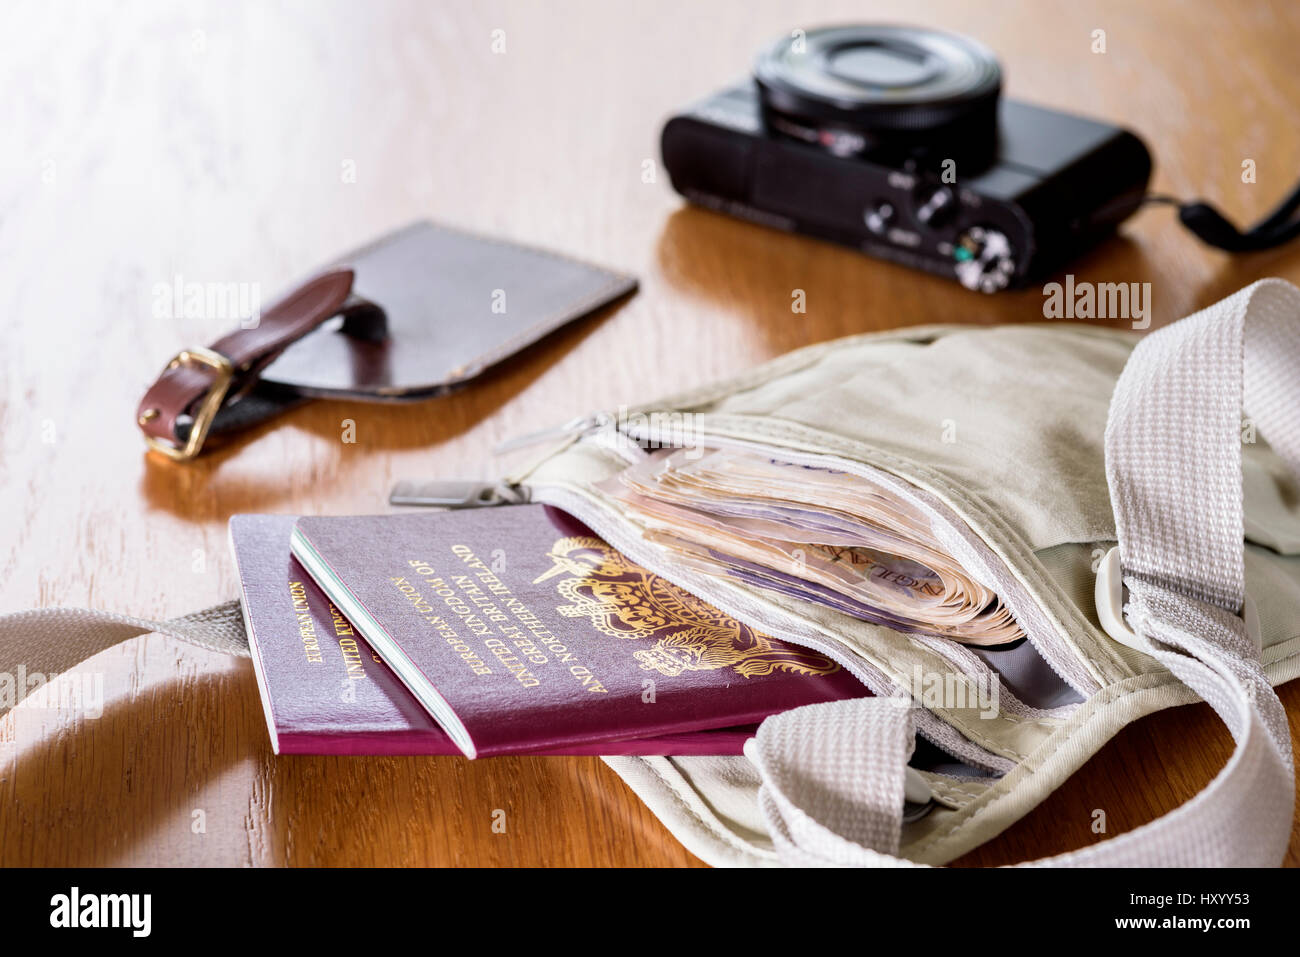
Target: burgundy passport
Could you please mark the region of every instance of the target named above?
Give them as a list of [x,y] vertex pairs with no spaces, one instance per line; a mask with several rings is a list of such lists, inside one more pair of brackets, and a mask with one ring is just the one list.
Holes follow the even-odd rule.
[[566,751],[576,746],[748,725],[791,707],[867,694],[863,686],[828,656],[766,637],[630,561],[569,518],[537,504],[433,513],[298,519],[291,540],[293,555],[461,750],[470,757],[535,750]]
[[[237,515],[230,520],[230,538],[242,587],[242,602],[256,676],[274,750],[277,754],[458,755],[462,752],[340,614],[290,554],[289,541],[296,517],[280,515]],[[676,734],[626,741],[574,744],[561,750],[565,754],[649,755],[737,755],[756,730],[753,726]],[[558,753],[520,748],[521,753]]]

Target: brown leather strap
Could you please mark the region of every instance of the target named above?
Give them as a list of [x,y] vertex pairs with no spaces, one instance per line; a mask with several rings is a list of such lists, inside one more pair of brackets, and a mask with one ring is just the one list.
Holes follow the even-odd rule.
[[264,313],[255,327],[238,329],[220,338],[207,350],[186,350],[173,359],[143,396],[137,411],[137,423],[153,446],[175,457],[185,446],[197,414],[218,389],[223,391],[219,401],[224,408],[236,402],[255,385],[260,374],[285,348],[349,306],[354,275],[352,269],[342,268],[326,272],[305,283]]

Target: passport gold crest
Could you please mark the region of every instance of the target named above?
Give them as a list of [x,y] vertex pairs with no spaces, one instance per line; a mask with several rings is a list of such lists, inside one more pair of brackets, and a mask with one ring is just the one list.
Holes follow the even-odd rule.
[[588,619],[601,632],[613,638],[654,641],[651,646],[634,651],[642,669],[673,677],[689,672],[731,668],[744,678],[767,676],[781,670],[810,675],[829,675],[841,669],[832,659],[809,650],[783,645],[739,622],[660,577],[632,563],[598,539],[590,537],[567,537],[557,540],[548,554],[556,565],[535,580],[536,584],[561,574],[568,575],[556,584],[558,593],[570,603],[556,608],[565,617]]

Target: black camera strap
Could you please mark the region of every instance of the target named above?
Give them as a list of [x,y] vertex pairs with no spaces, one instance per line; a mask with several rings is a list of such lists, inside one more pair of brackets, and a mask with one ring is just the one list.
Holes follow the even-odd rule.
[[1182,202],[1170,197],[1154,195],[1147,197],[1147,202],[1160,202],[1177,206],[1180,221],[1193,233],[1208,245],[1234,253],[1256,251],[1272,248],[1300,237],[1300,218],[1292,218],[1300,205],[1300,183],[1282,203],[1267,217],[1248,230],[1239,230],[1216,209],[1204,201]]

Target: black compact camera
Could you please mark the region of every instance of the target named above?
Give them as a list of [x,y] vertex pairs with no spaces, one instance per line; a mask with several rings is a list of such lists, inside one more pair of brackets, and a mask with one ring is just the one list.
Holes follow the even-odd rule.
[[975,41],[936,31],[893,26],[851,26],[794,32],[760,54],[751,80],[723,91],[668,121],[662,132],[662,157],[675,189],[696,204],[765,225],[839,242],[875,256],[955,278],[970,289],[988,292],[1024,285],[1054,270],[1106,236],[1142,204],[1152,169],[1151,155],[1137,135],[1116,126],[1000,97],[1001,71],[994,54]]

